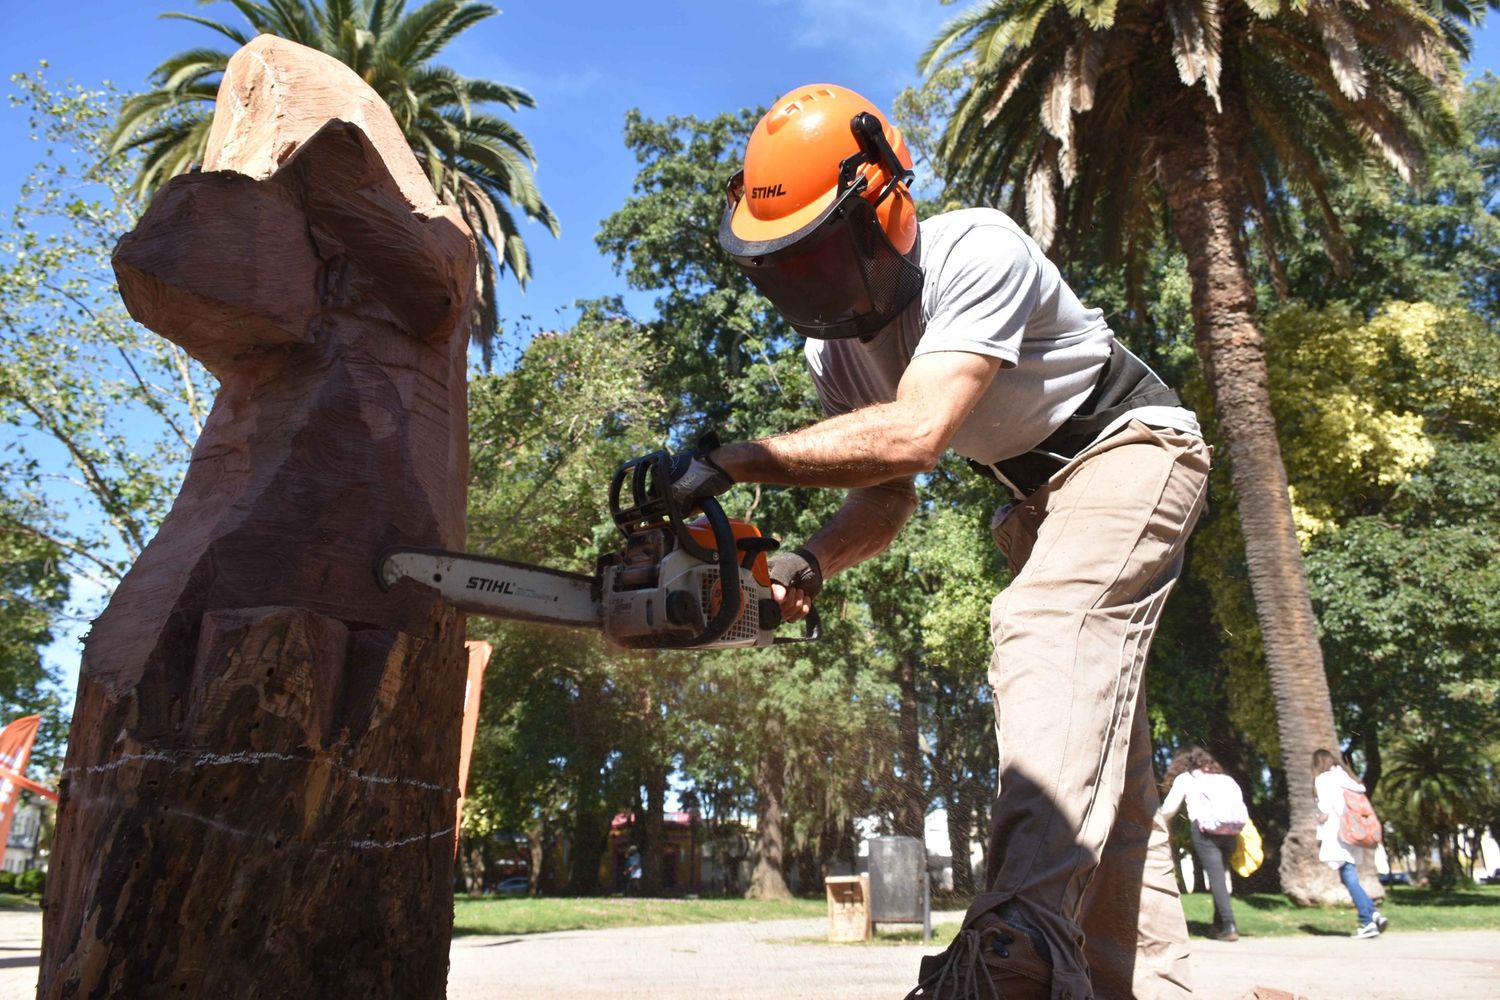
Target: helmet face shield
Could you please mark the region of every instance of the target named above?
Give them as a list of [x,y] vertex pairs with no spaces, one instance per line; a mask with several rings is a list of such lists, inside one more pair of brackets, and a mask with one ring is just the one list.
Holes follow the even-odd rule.
[[921,290],[922,269],[895,249],[879,222],[874,205],[863,196],[864,183],[856,183],[838,193],[830,205],[805,227],[778,239],[746,242],[734,234],[731,220],[743,190],[743,177],[737,173],[728,186],[729,203],[720,226],[719,242],[758,289],[799,333],[819,340],[873,335],[894,319]]

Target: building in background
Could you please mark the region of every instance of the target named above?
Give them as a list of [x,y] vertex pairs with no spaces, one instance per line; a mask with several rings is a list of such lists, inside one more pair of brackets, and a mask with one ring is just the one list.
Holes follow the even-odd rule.
[[34,801],[26,801],[17,806],[0,869],[16,874],[35,869],[46,870],[48,852],[42,848],[42,838],[46,817],[46,807]]

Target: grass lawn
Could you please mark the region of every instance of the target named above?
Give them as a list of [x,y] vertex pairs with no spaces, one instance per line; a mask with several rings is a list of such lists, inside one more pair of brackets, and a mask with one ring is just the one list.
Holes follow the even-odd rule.
[[[1440,891],[1400,886],[1387,888],[1387,897],[1380,910],[1391,922],[1389,933],[1407,931],[1500,930],[1500,887],[1486,886],[1466,890]],[[1253,937],[1301,935],[1348,936],[1357,923],[1352,905],[1328,908],[1298,908],[1280,894],[1255,894],[1233,897],[1237,929],[1242,936]],[[1213,915],[1212,897],[1206,892],[1182,897],[1191,936],[1206,937],[1210,931]],[[920,944],[920,931],[894,928],[878,931],[877,938],[868,945]],[[959,929],[959,924],[945,923],[933,927],[933,939],[938,946],[950,942]],[[808,938],[805,943],[824,943],[818,938]]]
[[826,916],[826,903],[822,900],[796,899],[784,902],[767,902],[736,899],[650,899],[611,897],[577,898],[496,898],[474,899],[459,897],[455,899],[454,935],[469,934],[513,935],[553,931],[739,921],[752,922]]
[[0,910],[11,910],[38,909],[38,903],[35,898],[19,894],[0,892]]
[[[1466,890],[1443,891],[1397,886],[1387,888],[1387,897],[1380,911],[1391,920],[1390,932],[1500,929],[1500,887],[1485,886]],[[1233,898],[1237,929],[1242,935],[1263,936],[1303,934],[1344,936],[1354,931],[1356,920],[1352,904],[1334,908],[1298,909],[1282,895],[1254,894]],[[1183,897],[1191,934],[1207,936],[1213,916],[1212,899],[1206,892]]]

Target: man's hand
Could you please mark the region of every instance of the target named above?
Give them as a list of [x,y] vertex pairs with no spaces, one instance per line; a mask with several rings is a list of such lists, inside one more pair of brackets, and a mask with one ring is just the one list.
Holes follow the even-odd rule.
[[734,484],[734,480],[709,457],[709,450],[701,448],[690,452],[679,452],[671,457],[669,493],[672,502],[684,515],[696,508],[701,498],[717,496],[729,490]]
[[788,552],[778,553],[769,558],[768,567],[772,583],[772,596],[780,606],[784,622],[796,622],[805,617],[812,610],[812,603],[822,585],[822,574],[818,559],[807,549],[799,548]]

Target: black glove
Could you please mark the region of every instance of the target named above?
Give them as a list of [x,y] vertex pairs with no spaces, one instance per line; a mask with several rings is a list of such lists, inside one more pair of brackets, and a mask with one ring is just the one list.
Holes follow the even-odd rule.
[[788,552],[775,553],[768,561],[768,570],[772,581],[790,589],[800,590],[809,599],[814,598],[821,589],[823,578],[819,562],[815,555],[805,548],[798,548]]
[[728,491],[734,484],[734,479],[708,457],[709,452],[720,444],[715,436],[710,434],[702,436],[692,452],[679,452],[671,457],[669,493],[674,506],[685,515],[698,506],[698,500],[705,497],[713,497]]

